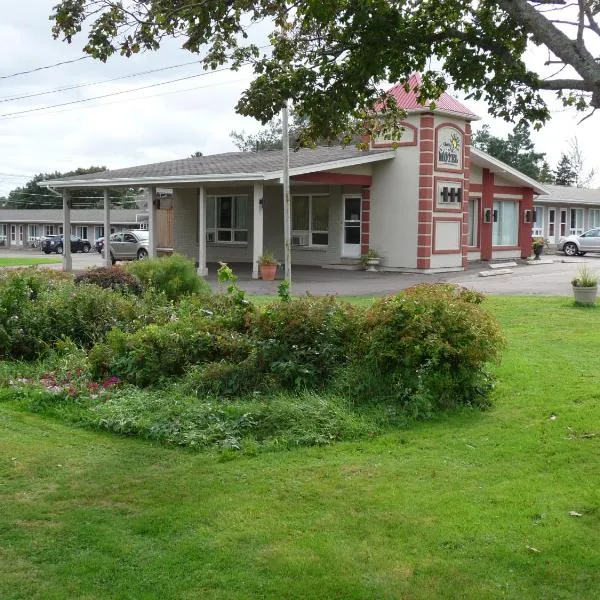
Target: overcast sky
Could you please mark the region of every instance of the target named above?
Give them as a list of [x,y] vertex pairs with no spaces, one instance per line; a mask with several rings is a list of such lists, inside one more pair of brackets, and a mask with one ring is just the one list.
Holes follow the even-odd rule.
[[[123,91],[204,73],[197,63],[144,75],[30,98],[5,101],[10,98],[111,79],[121,76],[193,62],[195,57],[179,48],[179,44],[172,39],[156,53],[138,55],[131,58],[114,57],[106,64],[89,59],[21,76],[0,79],[0,196],[7,193],[39,172],[65,171],[93,165],[105,165],[111,169],[185,157],[197,151],[209,154],[236,150],[228,134],[233,129],[258,130],[258,122],[235,114],[234,107],[239,96],[251,79],[251,71],[210,73],[187,80],[88,102],[15,115],[4,115]],[[3,15],[0,27],[0,77],[46,65],[79,58],[86,38],[75,38],[72,45],[53,40],[48,17],[56,0],[2,0]],[[597,139],[600,132],[600,116],[594,116],[578,126],[581,115],[563,109],[554,102],[553,120],[540,132],[533,135],[539,151],[546,152],[552,168],[570,139],[576,136],[587,160],[587,167],[600,171],[600,155],[597,151]],[[489,118],[484,103],[466,102],[482,119],[475,128],[485,122],[491,124],[493,133],[504,135],[512,129],[509,124]],[[262,33],[257,27],[253,32],[262,43]]]

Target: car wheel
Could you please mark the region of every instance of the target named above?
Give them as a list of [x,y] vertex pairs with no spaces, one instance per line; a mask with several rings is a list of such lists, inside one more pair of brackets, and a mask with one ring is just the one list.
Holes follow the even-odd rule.
[[148,251],[143,248],[142,248],[138,250],[137,255],[137,259],[139,260],[143,260],[147,258],[148,256]]
[[48,250],[44,250],[45,255],[46,254],[50,254],[50,251]]
[[61,245],[59,246],[57,246],[56,251],[57,254],[63,254],[63,246]]
[[85,253],[89,253],[91,248],[92,247],[88,244],[84,244],[83,247],[83,252]]
[[568,242],[564,244],[563,250],[566,256],[575,256],[578,254],[578,250],[577,245],[573,242]]

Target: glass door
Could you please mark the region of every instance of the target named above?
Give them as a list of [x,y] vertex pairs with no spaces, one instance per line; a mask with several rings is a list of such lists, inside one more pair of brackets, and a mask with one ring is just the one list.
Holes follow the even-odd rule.
[[560,209],[560,231],[559,235],[562,237],[566,236],[567,216],[567,209]]
[[361,257],[361,206],[362,200],[361,196],[344,196],[344,218],[343,229],[342,252],[342,257],[355,258]]
[[552,244],[556,242],[555,238],[556,234],[556,209],[552,208],[548,208],[548,236]]

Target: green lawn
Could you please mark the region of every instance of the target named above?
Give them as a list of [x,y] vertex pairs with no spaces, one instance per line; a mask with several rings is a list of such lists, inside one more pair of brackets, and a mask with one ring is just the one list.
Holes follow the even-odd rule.
[[44,257],[38,256],[40,257],[0,257],[0,267],[30,266],[44,264],[53,264],[62,262],[62,258],[45,256]]
[[555,598],[596,599],[600,588],[600,461],[600,309],[576,308],[568,298],[491,298],[487,303],[502,322],[509,342],[494,395],[496,405],[487,412],[467,411],[368,440],[300,450],[262,453],[254,457],[178,450],[137,440],[78,429],[25,411],[15,403],[0,404],[0,599],[278,598],[303,599]]

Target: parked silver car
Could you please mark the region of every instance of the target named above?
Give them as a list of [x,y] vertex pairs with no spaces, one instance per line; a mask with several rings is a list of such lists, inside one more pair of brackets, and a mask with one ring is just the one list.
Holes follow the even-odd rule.
[[[110,254],[113,265],[117,261],[138,260],[142,260],[148,257],[149,241],[149,232],[146,230],[132,230],[115,233],[110,236]],[[104,258],[104,247],[101,254]]]
[[600,252],[600,228],[594,228],[580,235],[572,235],[560,238],[557,246],[557,250],[562,251],[568,256],[584,255],[588,252]]

